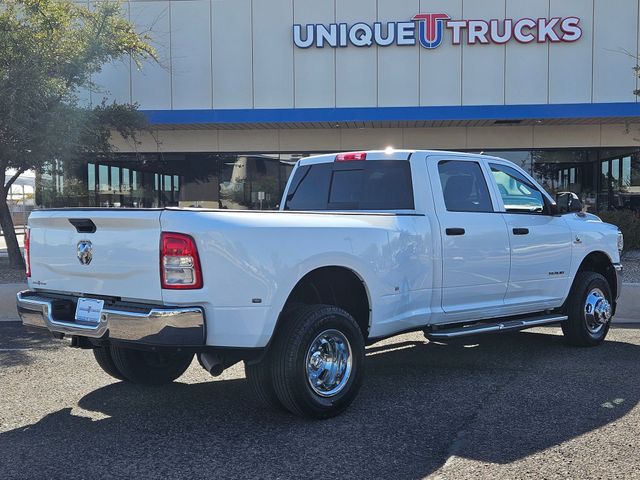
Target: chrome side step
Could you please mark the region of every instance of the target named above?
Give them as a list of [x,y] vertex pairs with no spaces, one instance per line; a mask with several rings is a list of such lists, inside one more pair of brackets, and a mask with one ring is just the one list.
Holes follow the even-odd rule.
[[469,336],[510,331],[516,331],[543,325],[551,324],[566,321],[569,317],[562,315],[542,315],[533,317],[519,319],[505,320],[493,323],[478,323],[461,327],[447,328],[443,326],[436,330],[431,331],[427,330],[425,334],[428,339],[435,340],[452,339]]

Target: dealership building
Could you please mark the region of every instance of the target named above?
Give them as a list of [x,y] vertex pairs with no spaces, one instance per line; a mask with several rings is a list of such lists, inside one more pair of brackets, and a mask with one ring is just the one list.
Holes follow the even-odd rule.
[[640,108],[636,70],[640,41],[640,0],[160,0],[124,2],[123,14],[152,37],[161,62],[144,62],[141,68],[127,58],[106,66],[94,79],[95,89],[80,93],[83,102],[98,104],[104,99],[137,103],[149,118],[153,132],[142,132],[136,142],[114,136],[115,154],[53,169],[39,178],[38,203],[44,206],[164,206],[168,205],[263,209],[275,208],[296,159],[313,153],[381,148],[440,149],[479,152],[505,157],[531,172],[551,192],[571,190],[579,193],[590,210],[640,207]]

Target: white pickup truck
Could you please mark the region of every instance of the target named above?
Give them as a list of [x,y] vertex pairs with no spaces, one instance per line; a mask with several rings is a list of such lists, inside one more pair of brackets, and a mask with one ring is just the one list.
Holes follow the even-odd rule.
[[72,346],[93,349],[97,363],[113,377],[134,383],[159,384],[178,379],[196,354],[201,365],[214,375],[243,360],[248,378],[261,400],[305,417],[324,418],[341,413],[353,400],[362,384],[366,344],[403,332],[422,329],[428,339],[443,341],[459,337],[560,323],[569,345],[596,346],[605,340],[620,291],[622,236],[618,229],[583,211],[576,196],[562,193],[555,202],[525,171],[500,158],[451,152],[398,150],[357,152],[315,156],[299,160],[290,178],[279,211],[262,212],[195,209],[69,209],[36,211],[31,215],[26,250],[29,290],[17,294],[18,309],[24,325],[47,328],[57,337],[70,336]]

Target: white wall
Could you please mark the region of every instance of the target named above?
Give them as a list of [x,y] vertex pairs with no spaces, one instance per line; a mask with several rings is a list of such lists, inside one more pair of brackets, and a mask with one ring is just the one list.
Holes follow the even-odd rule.
[[171,76],[172,108],[179,109],[202,108],[201,105],[212,105],[213,88],[212,81],[211,3],[207,0],[187,0],[179,2],[173,1],[170,7],[170,17],[172,28],[170,45],[171,49]]
[[636,88],[636,80],[628,70],[634,66],[634,60],[638,55],[638,0],[595,0],[594,17],[594,29],[593,102],[608,102],[624,100],[632,101],[633,97],[632,91]]
[[[445,43],[440,48],[451,49],[462,48],[462,81],[463,85],[462,94],[462,105],[494,105],[504,104],[505,90],[505,85],[508,80],[505,76],[505,45],[463,45],[459,48]],[[487,20],[494,18],[505,18],[505,0],[463,0],[463,19],[468,20],[472,19]]]
[[[588,103],[592,102],[593,84],[594,51],[593,38],[594,0],[550,0],[550,16],[557,17],[576,16],[582,19],[583,29],[583,37],[579,42],[567,44],[557,44],[549,48],[549,103]],[[617,93],[623,101],[628,101],[627,93],[624,89]],[[600,51],[599,58],[610,57],[612,53]]]
[[[250,23],[252,17],[251,0],[211,0],[212,51],[213,99],[213,107],[222,109],[253,108],[253,40],[251,34],[246,32],[246,25]],[[204,101],[201,108],[209,108]]]
[[[419,47],[420,65],[420,106],[462,105],[462,48],[455,48],[443,45],[437,49],[428,51]],[[453,18],[462,18],[462,0],[420,0],[420,12],[445,12]]]
[[[335,106],[336,100],[336,86],[335,82],[336,62],[336,51],[330,48],[301,50],[296,48],[294,52],[294,62],[295,106],[301,108]],[[298,24],[317,23],[329,24],[334,22],[336,17],[334,2],[321,2],[317,0],[299,0],[295,2],[294,17],[294,23]]]
[[[158,57],[158,62],[147,60],[139,67],[132,63],[131,80],[131,91],[132,101],[138,103],[142,109],[171,109],[173,101],[172,90],[173,63],[171,53],[171,39],[172,35],[170,19],[171,19],[170,1],[157,1],[130,2],[130,18],[135,24],[139,32],[145,32],[150,29],[153,31],[153,45],[156,49]],[[197,63],[197,57],[194,57],[193,66]],[[186,62],[181,62],[181,65],[186,66]]]
[[[536,43],[528,44],[522,44],[512,41],[505,46],[505,64],[504,103],[509,104],[543,104],[548,102],[549,54],[550,47],[548,43],[540,44]],[[506,18],[549,18],[549,0],[511,0],[506,3]]]
[[[335,79],[328,77],[326,81],[335,81],[336,89],[336,107],[356,107],[377,106],[378,74],[376,48],[353,48],[341,48],[336,51],[336,70]],[[369,0],[356,0],[340,1],[336,0],[336,22],[345,22],[351,24],[361,21],[365,18],[372,20],[376,18],[377,2]],[[328,0],[318,0],[319,4]]]
[[[91,91],[90,96],[91,102],[98,105],[104,98],[122,103],[131,103],[131,63],[130,59],[125,57],[114,61],[104,66],[101,72],[93,76],[92,80],[96,87]],[[129,3],[122,3],[122,14],[125,18],[129,18]],[[92,8],[91,3],[88,8]]]
[[[377,105],[381,107],[398,106],[412,106],[419,105],[420,83],[420,47],[410,47],[400,48],[391,46],[391,47],[377,49],[377,74],[378,82]],[[408,19],[420,11],[420,0],[378,0],[377,20],[384,23],[392,19]]]
[[[640,15],[639,0],[174,0],[132,1],[123,4],[123,14],[135,22],[140,31],[150,30],[161,59],[161,66],[147,61],[139,71],[127,58],[107,66],[93,79],[101,88],[83,96],[97,103],[105,96],[120,101],[138,102],[143,109],[207,109],[407,106],[630,102],[637,100],[633,92],[638,83],[632,71],[639,48],[638,26]],[[444,12],[454,18],[476,19],[571,16],[581,17],[584,37],[576,43],[519,44],[513,40],[506,45],[452,45],[449,30],[442,45],[433,51],[419,47],[318,48],[300,49],[293,46],[292,24],[346,22],[403,21],[420,12]]]
[[[245,23],[244,31],[247,35],[251,35],[250,25],[253,25],[253,80],[254,108],[293,108],[294,98],[293,47],[290,33],[293,23],[292,0],[253,0],[252,5],[252,21]],[[224,65],[215,64],[213,68],[224,68]],[[228,44],[227,48],[233,49],[233,44]]]

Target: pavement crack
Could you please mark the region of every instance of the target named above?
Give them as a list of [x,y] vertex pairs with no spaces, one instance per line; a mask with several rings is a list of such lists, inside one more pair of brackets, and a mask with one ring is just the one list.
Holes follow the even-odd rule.
[[437,479],[445,478],[443,475],[444,471],[454,462],[456,458],[461,457],[461,448],[464,441],[469,432],[473,430],[473,426],[479,418],[483,409],[490,399],[498,395],[511,383],[517,378],[519,372],[513,370],[509,375],[505,375],[504,381],[495,383],[479,400],[471,412],[462,418],[461,427],[457,431],[450,443],[445,454],[446,461],[438,471],[433,474],[432,478]]

